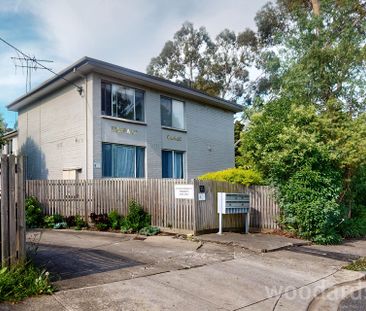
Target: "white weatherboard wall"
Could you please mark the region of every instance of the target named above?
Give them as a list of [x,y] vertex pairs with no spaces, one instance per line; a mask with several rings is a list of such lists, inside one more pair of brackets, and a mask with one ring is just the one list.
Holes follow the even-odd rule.
[[[81,173],[80,177],[84,179],[85,169],[85,98],[80,96],[74,86],[67,86],[40,100],[19,112],[19,151],[27,156],[27,173],[29,179],[62,179],[64,169],[81,168]],[[77,82],[83,83],[83,80]]]

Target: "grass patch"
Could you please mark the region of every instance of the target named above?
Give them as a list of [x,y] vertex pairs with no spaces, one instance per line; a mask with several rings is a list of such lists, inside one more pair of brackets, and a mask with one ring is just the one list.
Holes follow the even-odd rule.
[[0,271],[0,302],[8,301],[11,302],[17,302],[26,298],[26,297],[43,294],[51,294],[54,290],[49,280],[49,273],[44,270],[39,269],[31,262],[17,264],[9,268],[2,268]]
[[357,260],[350,264],[345,267],[344,268],[348,270],[359,271],[366,271],[366,258],[362,258],[358,260]]

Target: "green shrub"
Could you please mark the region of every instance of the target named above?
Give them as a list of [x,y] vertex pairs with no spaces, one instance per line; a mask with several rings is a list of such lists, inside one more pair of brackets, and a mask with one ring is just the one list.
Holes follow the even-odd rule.
[[250,169],[234,168],[230,168],[225,170],[215,172],[211,172],[198,177],[199,180],[207,180],[224,181],[232,183],[242,184],[246,186],[253,185],[260,185],[264,183],[263,179],[260,173],[256,171]]
[[139,232],[142,228],[150,226],[151,222],[151,216],[143,210],[142,206],[138,203],[135,201],[131,201],[129,204],[129,211],[127,216],[122,220],[121,227],[121,231],[124,232],[130,231],[133,232]]
[[45,227],[48,228],[53,228],[55,224],[54,218],[55,217],[51,215],[51,216],[46,215],[43,220],[44,224]]
[[37,268],[30,262],[25,264],[21,264],[8,268],[2,268],[0,271],[0,302],[7,301],[16,302],[30,296],[42,294],[50,294],[53,292],[53,288],[49,281],[48,274],[45,270],[42,271]]
[[360,205],[358,205],[353,208],[352,217],[351,219],[345,219],[340,229],[341,235],[346,238],[356,238],[365,237],[366,235],[366,206]]
[[96,226],[97,230],[102,231],[104,231],[108,230],[109,226],[108,224],[104,223],[100,223],[96,224]]
[[132,229],[127,227],[127,226],[122,223],[121,227],[120,229],[121,233],[129,234],[133,233],[133,230]]
[[67,227],[75,227],[76,225],[75,220],[75,216],[71,215],[73,216],[67,216],[65,219],[66,224],[67,222]]
[[90,216],[91,221],[92,221],[96,228],[100,231],[106,231],[110,226],[110,222],[107,213],[98,214],[94,213],[91,213]]
[[25,199],[25,210],[26,226],[29,228],[33,228],[42,227],[43,225],[43,215],[41,205],[37,198],[33,196],[31,196]]
[[75,219],[75,226],[76,226],[75,228],[76,230],[80,230],[85,227],[87,227],[87,223],[84,220],[80,215],[76,215],[74,221]]
[[[44,216],[43,221],[45,227],[48,228],[55,228],[55,225],[61,223],[63,223],[65,221],[64,217],[58,214],[54,214],[56,215],[46,216],[48,215]],[[65,229],[67,226],[66,224],[66,226]]]
[[116,230],[117,229],[121,227],[122,221],[122,216],[118,214],[118,212],[114,210],[115,211],[111,211],[108,215],[108,218],[109,224],[111,228]]
[[62,215],[58,214],[55,214],[54,216],[53,214],[54,220],[55,223],[60,223],[65,221],[65,219]]
[[52,227],[55,229],[66,229],[68,227],[66,222],[58,222]]
[[151,226],[146,227],[143,228],[138,232],[142,235],[150,236],[157,235],[160,231],[161,230],[157,227]]
[[331,172],[323,173],[313,170],[309,166],[298,170],[287,182],[279,187],[279,197],[282,214],[281,223],[285,229],[295,233],[300,237],[311,240],[319,244],[334,244],[339,243],[342,239],[339,230],[344,215],[343,210],[338,201],[338,194],[340,190],[340,185],[335,181],[336,179]]

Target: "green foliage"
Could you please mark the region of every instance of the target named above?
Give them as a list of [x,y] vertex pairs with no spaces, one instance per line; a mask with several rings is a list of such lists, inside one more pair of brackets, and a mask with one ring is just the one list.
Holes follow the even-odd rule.
[[[64,218],[62,215],[56,214],[54,215],[48,216],[44,216],[43,222],[45,227],[48,228],[62,229],[64,226]],[[67,225],[65,222],[65,227],[66,229]],[[62,222],[62,225],[58,225],[61,224]],[[57,228],[54,227],[56,226]]]
[[98,214],[92,213],[90,215],[91,220],[94,224],[96,228],[100,231],[105,231],[109,229],[110,227],[110,221],[107,213]]
[[37,198],[33,196],[31,196],[25,199],[25,212],[26,224],[28,228],[33,228],[42,227],[43,225],[43,215],[41,205]]
[[286,229],[295,233],[302,238],[308,239],[320,244],[335,244],[341,242],[341,237],[339,233],[339,227],[342,222],[342,207],[338,204],[337,200],[340,188],[339,182],[337,185],[337,176],[332,176],[332,173],[323,173],[315,170],[309,167],[305,167],[296,171],[288,181],[279,186],[279,193],[282,216],[282,224]]
[[234,32],[226,29],[219,33],[213,41],[203,26],[196,30],[191,22],[186,22],[182,26],[175,34],[173,39],[166,42],[160,54],[156,57],[152,58],[147,68],[147,73],[153,75],[171,80],[198,89],[211,95],[224,97],[230,99],[238,98],[243,95],[245,85],[248,81],[248,68],[253,56],[253,50],[256,46],[256,37],[253,31],[247,29],[241,33],[237,34]]
[[122,216],[118,214],[118,212],[114,210],[115,211],[111,211],[108,215],[109,224],[111,228],[115,230],[120,228],[122,223]]
[[240,138],[241,140],[241,134],[244,128],[244,126],[242,122],[237,120],[234,124],[234,135],[235,153],[235,166],[238,167],[240,166],[240,149],[241,143]]
[[54,224],[55,224],[54,219],[54,218],[55,217],[46,215],[43,220],[44,224],[45,227],[48,228],[53,228]]
[[2,268],[0,271],[0,302],[6,301],[15,302],[25,299],[26,297],[43,294],[50,294],[53,292],[53,288],[50,283],[48,276],[49,274],[45,270],[41,271],[30,262],[25,264],[21,264],[8,268]]
[[161,230],[157,227],[151,226],[146,227],[142,228],[139,232],[139,234],[149,236],[157,235],[160,231]]
[[350,264],[345,267],[344,268],[348,270],[357,271],[366,271],[366,258],[362,258],[358,260],[357,260]]
[[366,235],[364,214],[359,212],[359,206],[366,206],[364,195],[366,188],[365,168],[366,164],[366,90],[365,77],[366,50],[364,42],[364,36],[366,29],[366,9],[360,0],[334,1],[320,1],[320,12],[315,11],[310,1],[301,1],[277,0],[275,4],[268,4],[259,11],[256,18],[257,28],[257,54],[256,63],[262,74],[254,84],[254,98],[246,103],[251,105],[245,110],[250,121],[242,134],[240,163],[250,163],[272,182],[276,188],[282,214],[281,219],[283,227],[301,236],[323,244],[339,242],[342,237],[362,236]]
[[203,180],[207,180],[226,181],[231,183],[235,183],[242,184],[246,186],[253,185],[260,185],[264,183],[264,182],[260,173],[256,171],[248,169],[248,170],[240,168],[232,168],[220,171],[208,173],[198,177],[198,179]]
[[344,223],[342,223],[341,229],[341,233],[343,237],[348,238],[356,238],[365,237],[366,235],[366,206],[360,205],[353,207],[353,211],[352,218],[345,219]]
[[129,210],[128,214],[123,220],[121,226],[121,231],[124,232],[140,232],[138,231],[145,227],[149,227],[151,223],[151,216],[143,210],[142,206],[138,203],[135,201],[131,201],[129,204]]
[[81,230],[81,229],[86,227],[88,226],[86,222],[80,215],[76,215],[74,220],[75,222],[75,227],[76,225],[75,229],[77,230]]
[[75,227],[76,225],[75,220],[75,216],[71,215],[73,216],[69,216],[65,217],[65,221],[67,225],[67,227],[72,228],[70,227]]
[[52,227],[55,229],[66,229],[68,227],[66,222],[62,221],[64,222],[60,222],[54,223],[56,224]]
[[109,228],[109,224],[100,222],[101,223],[97,223],[96,226],[97,230],[102,231],[107,231]]

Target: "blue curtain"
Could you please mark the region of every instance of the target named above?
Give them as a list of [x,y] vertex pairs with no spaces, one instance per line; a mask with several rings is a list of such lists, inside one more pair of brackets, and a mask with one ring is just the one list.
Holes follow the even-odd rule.
[[183,153],[181,152],[174,152],[174,178],[182,179],[183,177]]
[[143,178],[145,175],[145,147],[140,147],[121,145],[116,144],[102,143],[102,177],[117,177],[136,178],[134,177]]
[[102,176],[105,177],[112,177],[112,145],[110,144],[102,144]]
[[135,177],[135,147],[129,146],[117,145],[113,145],[113,150],[112,148],[113,156],[113,177]]
[[141,147],[136,147],[136,176],[137,178],[141,178],[145,176],[145,156],[144,158],[145,152],[145,148]]
[[172,178],[173,176],[173,158],[172,151],[162,151],[162,177],[165,178]]

